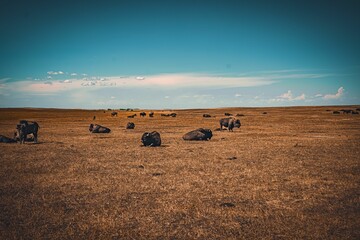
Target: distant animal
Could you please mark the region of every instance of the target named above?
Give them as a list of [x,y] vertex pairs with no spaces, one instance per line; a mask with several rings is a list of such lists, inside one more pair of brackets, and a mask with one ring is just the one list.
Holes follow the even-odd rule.
[[178,116],[177,115],[176,113],[172,113],[170,114],[169,115],[169,116],[174,117]]
[[340,114],[340,112],[338,111],[333,111],[333,114]]
[[93,120],[97,119],[96,118],[96,116],[93,116]]
[[360,111],[360,108],[357,108],[356,111]]
[[243,114],[236,114],[237,117],[242,116],[246,116]]
[[134,115],[127,116],[127,118],[133,118],[138,115],[136,114],[132,114]]
[[149,115],[149,117],[153,117],[154,116],[154,112],[150,112]]
[[227,131],[233,131],[234,126],[235,127],[240,128],[241,124],[239,119],[236,119],[232,117],[228,117],[230,118],[226,118],[220,119],[220,130],[222,130],[224,126],[225,127],[229,130]]
[[228,113],[224,113],[225,116],[232,116],[232,114]]
[[206,118],[210,118],[212,116],[208,114],[203,114],[203,117]]
[[194,141],[206,140],[206,141],[211,139],[213,135],[212,136],[212,131],[209,129],[200,128],[195,130],[194,130],[187,133],[183,136],[183,139],[186,140],[196,140]]
[[90,132],[93,133],[110,133],[111,130],[109,128],[101,126],[102,125],[94,124],[90,124],[89,129]]
[[356,111],[352,111],[352,114],[358,114],[360,113]]
[[161,144],[161,138],[159,133],[155,131],[154,131],[150,133],[146,132],[142,135],[141,142],[142,142],[144,146],[153,146],[151,147],[160,146]]
[[0,142],[5,143],[16,143],[17,141],[15,139],[7,137],[3,135],[0,135]]
[[348,109],[343,109],[339,110],[342,111],[344,115],[345,113],[348,114],[352,113],[353,110],[349,109]]
[[169,117],[171,115],[169,114],[163,114],[162,112],[161,116]]
[[17,124],[16,131],[17,129],[17,134],[19,138],[20,144],[25,142],[26,139],[28,134],[32,134],[34,137],[34,143],[37,143],[38,141],[38,131],[40,127],[37,122],[33,122],[25,120],[21,120],[19,124]]
[[112,112],[111,115],[113,117],[118,115],[118,113],[116,112]]
[[134,129],[135,128],[135,124],[132,122],[128,122],[126,126],[126,129]]
[[145,112],[141,112],[140,115],[141,117],[145,117],[146,115],[146,113]]
[[263,112],[262,114],[267,114],[267,112]]

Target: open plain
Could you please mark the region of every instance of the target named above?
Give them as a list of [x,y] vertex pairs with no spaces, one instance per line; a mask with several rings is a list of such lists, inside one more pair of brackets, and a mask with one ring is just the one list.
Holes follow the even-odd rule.
[[[353,114],[333,114],[334,110],[359,108],[357,106],[328,107],[244,108],[236,108],[156,111],[153,118],[139,116],[139,112],[117,111],[119,116],[111,117],[111,111],[95,110],[25,109],[0,109],[0,135],[12,136],[17,123],[22,119],[37,121],[40,125],[39,143],[11,144],[0,143],[0,239],[261,239],[360,239],[360,116]],[[245,115],[239,117],[242,126],[232,131],[215,131],[225,112]],[[213,138],[209,141],[185,141],[181,138],[185,133],[200,127],[213,129]],[[158,131],[161,135],[162,147],[143,147],[140,140],[143,132]],[[111,128],[110,134],[91,134],[88,129],[90,123],[96,123]],[[176,112],[178,117],[160,117],[164,113]],[[136,123],[135,129],[124,129],[129,121]],[[133,119],[126,118],[133,113],[138,113]],[[211,118],[203,118],[203,114],[211,114]]]

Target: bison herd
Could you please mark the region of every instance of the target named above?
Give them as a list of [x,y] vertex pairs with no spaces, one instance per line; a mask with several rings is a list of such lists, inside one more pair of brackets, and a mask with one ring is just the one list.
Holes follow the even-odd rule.
[[[16,126],[16,131],[15,129],[13,138],[5,137],[7,136],[0,135],[0,142],[7,143],[13,143],[20,142],[20,144],[27,142],[33,141],[35,143],[39,142],[38,141],[38,131],[40,127],[38,123],[25,120],[20,120],[18,124]],[[29,134],[32,134],[33,137],[31,138],[28,137]]]
[[[188,141],[208,141],[213,137],[213,133],[210,129],[202,128],[197,129],[189,132],[183,135],[183,140]],[[151,146],[153,147],[161,145],[161,140],[160,133],[155,131],[151,132],[146,132],[141,136],[141,141],[144,146]],[[240,120],[235,118],[230,115],[230,117],[219,119],[220,127],[221,131],[225,129],[232,132],[234,128],[240,128],[241,124]],[[90,133],[110,133],[111,130],[109,128],[96,124],[90,124],[89,129]],[[136,124],[132,122],[128,122],[125,129],[134,129]],[[175,112],[170,114],[161,114],[161,116],[172,117],[176,117],[177,115]],[[141,118],[146,116],[146,112],[141,112],[140,114]],[[126,116],[129,118],[134,118],[137,114],[132,114],[134,115]],[[154,113],[150,112],[148,117],[153,117]],[[203,117],[212,117],[208,114],[204,114]],[[230,114],[224,114],[228,116]]]

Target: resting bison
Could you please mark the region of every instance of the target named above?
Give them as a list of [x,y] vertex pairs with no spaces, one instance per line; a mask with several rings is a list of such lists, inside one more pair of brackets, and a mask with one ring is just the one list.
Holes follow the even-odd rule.
[[178,116],[177,115],[176,113],[172,113],[170,114],[169,115],[169,116],[174,117]]
[[137,115],[136,114],[132,114],[134,115],[127,116],[127,118],[133,118]]
[[149,117],[153,117],[154,116],[154,112],[150,112],[149,115]]
[[212,131],[209,129],[200,128],[195,130],[194,130],[185,134],[183,137],[184,140],[210,140],[212,137]]
[[237,117],[242,116],[244,116],[244,114],[236,114]]
[[110,133],[111,130],[109,128],[101,126],[101,125],[96,124],[94,125],[95,124],[90,124],[89,129],[90,132],[93,133]]
[[229,130],[227,131],[233,131],[234,126],[235,127],[240,128],[241,124],[239,119],[236,119],[232,117],[228,118],[224,118],[220,120],[220,130],[222,130],[224,126],[225,127]]
[[146,146],[151,146],[156,147],[154,146],[159,146],[161,145],[161,141],[160,134],[158,132],[154,131],[150,133],[146,132],[143,134],[141,140],[145,147]]
[[225,116],[232,116],[232,114],[228,113],[224,113]]
[[33,134],[34,138],[34,143],[35,143],[39,142],[37,141],[38,131],[40,127],[37,122],[32,122],[25,120],[21,120],[19,125],[18,123],[16,128],[17,132],[18,133],[16,133],[19,139],[20,143],[24,143],[27,138],[28,133],[29,134]]
[[146,113],[145,112],[141,112],[140,115],[141,117],[145,117],[146,115]]
[[111,115],[113,117],[118,115],[118,113],[116,112],[112,112]]
[[338,111],[333,111],[333,114],[340,114],[340,112]]
[[2,135],[0,135],[0,142],[5,143],[16,143],[16,140]]
[[212,116],[208,114],[203,114],[203,117],[206,118],[210,118]]
[[128,122],[126,126],[126,129],[134,129],[135,128],[135,124],[132,122]]

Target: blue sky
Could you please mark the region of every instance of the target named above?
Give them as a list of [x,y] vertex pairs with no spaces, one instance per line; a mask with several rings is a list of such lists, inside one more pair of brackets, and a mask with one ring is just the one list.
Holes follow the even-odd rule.
[[198,1],[32,1],[0,0],[0,107],[114,108],[206,108],[217,107],[319,105],[335,105],[360,104],[360,1]]

